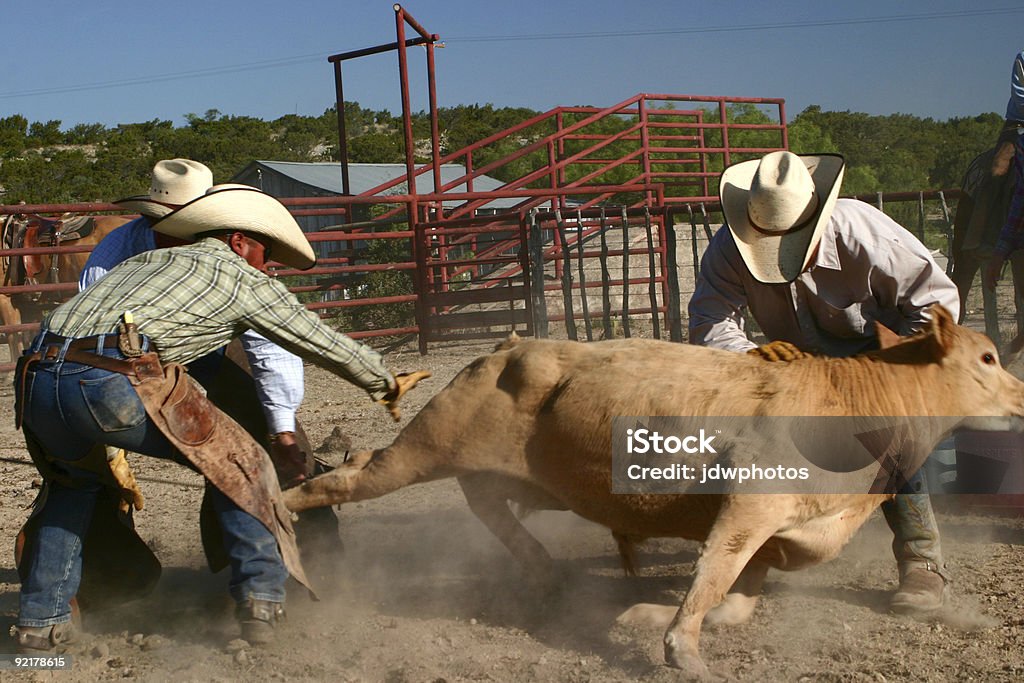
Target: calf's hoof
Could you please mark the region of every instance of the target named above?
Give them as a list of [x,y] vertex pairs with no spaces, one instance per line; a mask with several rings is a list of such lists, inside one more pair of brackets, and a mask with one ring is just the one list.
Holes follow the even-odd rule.
[[705,616],[703,623],[708,626],[728,626],[746,623],[752,615],[758,599],[743,595],[728,595],[723,602],[710,610]]
[[690,648],[679,647],[674,636],[668,634],[665,638],[665,660],[667,665],[680,670],[683,680],[692,681],[713,681],[712,675],[697,653]]
[[626,624],[643,628],[653,628],[666,629],[671,623],[679,608],[675,606],[670,606],[647,603],[638,603],[625,611],[616,618],[617,623]]

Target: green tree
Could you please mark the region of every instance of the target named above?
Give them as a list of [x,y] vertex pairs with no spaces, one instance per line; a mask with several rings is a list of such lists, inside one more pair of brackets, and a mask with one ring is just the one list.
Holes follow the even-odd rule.
[[40,122],[34,122],[30,125],[27,138],[27,144],[31,147],[39,147],[58,144],[62,141],[62,135],[60,129],[61,121],[57,120],[51,120],[44,123]]
[[28,128],[28,121],[23,115],[14,115],[0,119],[0,156],[5,157],[14,156],[21,153],[26,148],[26,139]]
[[930,171],[929,185],[936,188],[955,188],[960,186],[963,175],[970,163],[977,155],[994,146],[997,135],[1003,124],[1003,116],[992,112],[975,117],[950,119],[945,126],[945,131],[937,142],[938,148],[935,161]]
[[404,143],[401,138],[393,134],[377,133],[369,133],[348,139],[349,161],[356,163],[400,163],[404,161]]
[[72,145],[79,144],[97,144],[103,142],[107,136],[107,130],[102,124],[96,123],[91,124],[78,124],[71,128],[63,137],[64,144]]
[[837,145],[831,138],[827,131],[823,130],[810,116],[806,117],[801,113],[788,127],[789,149],[798,154],[835,153],[839,151]]

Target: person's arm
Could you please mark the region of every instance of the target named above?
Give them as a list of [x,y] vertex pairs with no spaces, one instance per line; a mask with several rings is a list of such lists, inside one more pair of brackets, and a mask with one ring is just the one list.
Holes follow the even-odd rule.
[[273,435],[284,432],[294,432],[296,424],[295,415],[304,397],[304,373],[302,361],[299,357],[276,344],[256,332],[248,331],[241,336],[240,340],[248,358],[257,392],[267,423],[269,433]]
[[288,350],[364,389],[375,401],[383,398],[396,388],[395,378],[384,365],[382,357],[375,350],[332,329],[322,322],[318,315],[308,309],[278,280],[262,275],[251,280],[251,296],[247,298],[250,303],[242,323]]
[[900,329],[894,331],[904,336],[924,330],[930,320],[926,310],[934,304],[942,305],[956,321],[959,317],[961,303],[958,291],[954,283],[928,254],[926,248],[908,235],[915,243],[909,245],[896,241],[892,244],[884,264],[874,269],[872,288],[878,297],[895,303],[901,315]]
[[307,458],[299,446],[296,436],[296,414],[304,395],[304,373],[302,359],[250,329],[239,338],[248,359],[259,401],[267,423],[271,459],[275,466],[282,488],[287,488],[304,480],[309,473],[307,469]]
[[723,226],[713,238],[702,260],[694,293],[688,305],[690,343],[733,351],[745,352],[757,346],[747,338],[744,328],[743,311],[747,303],[747,297],[737,270],[738,252],[732,260],[728,255],[735,250],[727,227]]
[[1010,96],[1007,104],[1006,117],[1007,122],[1024,123],[1024,51],[1017,54],[1012,67]]

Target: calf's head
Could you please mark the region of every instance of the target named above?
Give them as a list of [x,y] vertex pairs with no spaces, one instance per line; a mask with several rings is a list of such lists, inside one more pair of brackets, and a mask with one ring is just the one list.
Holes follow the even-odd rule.
[[999,354],[994,343],[984,335],[957,325],[943,306],[934,305],[930,310],[931,321],[928,329],[913,337],[901,338],[883,329],[879,331],[880,350],[876,357],[890,363],[922,366],[919,390],[933,414],[965,416],[963,427],[986,430],[1024,430],[1024,383],[1005,369],[999,362]]

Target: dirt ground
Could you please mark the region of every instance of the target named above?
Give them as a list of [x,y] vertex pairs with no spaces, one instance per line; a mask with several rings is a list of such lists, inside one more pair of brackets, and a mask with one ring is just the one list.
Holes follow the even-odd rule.
[[[416,486],[370,501],[340,508],[345,556],[318,585],[321,601],[313,602],[292,584],[287,619],[275,643],[258,651],[240,644],[223,573],[214,576],[206,569],[198,536],[199,479],[181,468],[138,456],[132,459],[147,498],[147,508],[136,515],[140,532],[164,563],[164,574],[153,596],[125,607],[86,615],[84,639],[68,648],[74,662],[71,671],[14,674],[0,669],[0,679],[82,681],[130,679],[152,681],[367,681],[425,683],[468,681],[675,681],[678,673],[662,665],[661,632],[617,625],[614,617],[636,602],[674,603],[686,592],[699,546],[670,538],[647,542],[639,553],[640,577],[623,577],[610,533],[569,513],[535,513],[526,522],[555,558],[561,579],[554,588],[535,588],[503,548],[470,513],[453,479]],[[945,552],[954,580],[951,606],[933,619],[920,621],[888,614],[886,606],[896,578],[889,531],[877,512],[836,561],[803,571],[770,574],[763,599],[749,624],[704,631],[702,653],[714,673],[726,679],[748,681],[1007,681],[1024,679],[1024,519],[988,516],[937,499]],[[358,390],[316,368],[308,366],[306,399],[300,416],[315,446],[324,442],[336,426],[351,437],[353,448],[385,446],[400,429]],[[13,424],[10,388],[0,384],[0,444],[0,534],[9,548],[33,498],[34,468],[7,461],[28,458]],[[471,359],[490,350],[491,343],[432,348],[425,358],[406,346],[386,353],[393,370],[431,369],[436,375],[407,398],[406,421]],[[0,628],[5,634],[17,614],[18,582],[11,551],[0,554]],[[0,636],[0,653],[13,651],[9,639]]]

